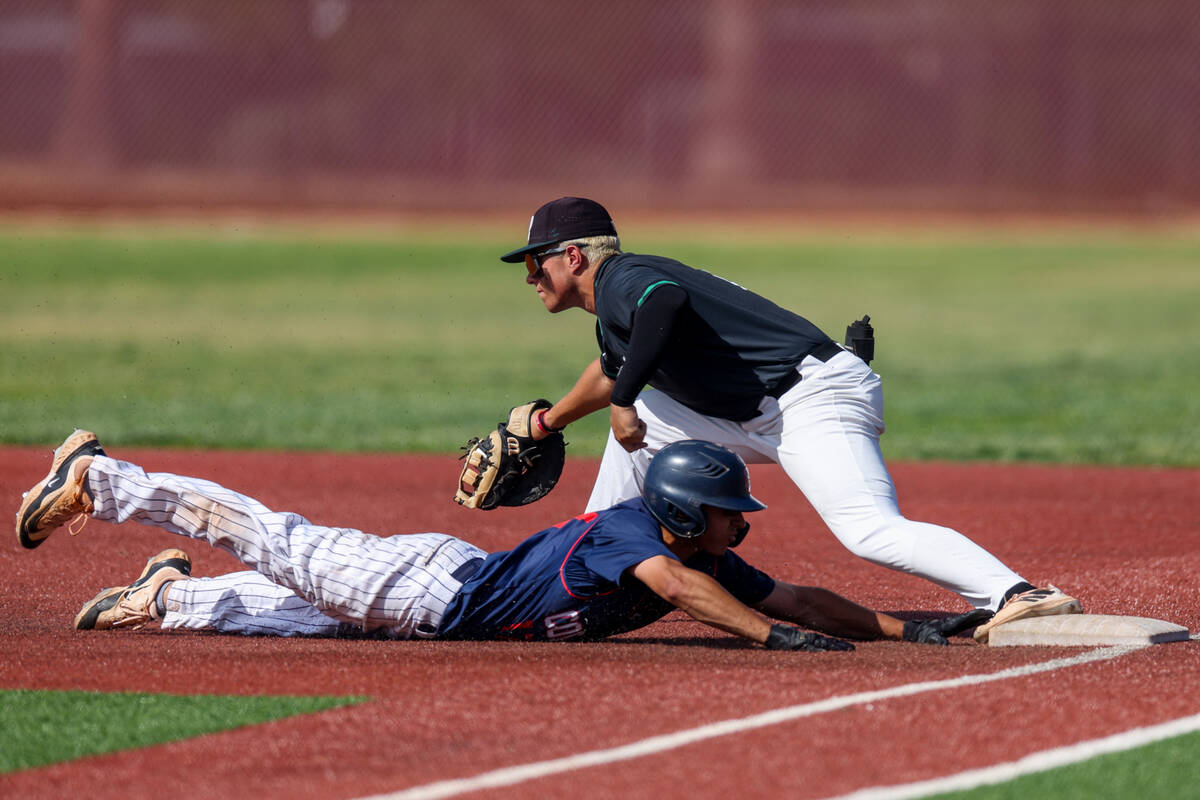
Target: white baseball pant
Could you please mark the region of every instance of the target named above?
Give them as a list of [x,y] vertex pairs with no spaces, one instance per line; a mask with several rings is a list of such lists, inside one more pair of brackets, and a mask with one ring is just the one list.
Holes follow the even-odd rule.
[[449,535],[434,533],[380,537],[352,529],[317,526],[297,514],[272,511],[259,502],[210,481],[164,473],[147,473],[137,465],[98,455],[87,472],[87,486],[94,499],[93,517],[117,524],[131,520],[204,541],[233,555],[255,571],[177,581],[169,591],[162,627],[267,635],[332,635],[354,629],[394,638],[434,637],[447,607],[463,584],[457,576],[487,554],[479,548]]
[[882,566],[920,576],[959,594],[975,607],[998,608],[1005,591],[1024,580],[977,544],[952,529],[906,519],[899,511],[895,487],[884,462],[878,441],[884,430],[881,379],[860,359],[847,350],[823,362],[808,355],[799,366],[801,380],[778,399],[766,396],[759,405],[761,415],[743,424],[699,414],[655,389],[643,390],[634,406],[646,426],[646,448],[629,453],[610,435],[587,510],[595,511],[641,494],[643,478],[652,456],[669,443],[685,439],[711,440],[736,452],[748,463],[776,462],[781,465],[841,543],[855,555]]

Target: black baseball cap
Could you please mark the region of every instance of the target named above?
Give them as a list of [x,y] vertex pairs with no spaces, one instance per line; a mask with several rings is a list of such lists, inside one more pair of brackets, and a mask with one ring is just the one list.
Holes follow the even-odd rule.
[[566,240],[593,236],[617,235],[615,226],[607,210],[597,202],[585,198],[573,197],[562,197],[541,206],[532,216],[528,232],[527,245],[501,256],[501,261],[509,263],[521,263],[525,255]]

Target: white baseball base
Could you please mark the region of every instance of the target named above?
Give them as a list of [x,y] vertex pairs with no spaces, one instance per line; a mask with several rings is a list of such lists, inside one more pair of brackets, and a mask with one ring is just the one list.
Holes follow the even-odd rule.
[[1015,620],[990,630],[989,645],[994,646],[1052,645],[1066,646],[1129,645],[1146,645],[1189,640],[1189,632],[1187,628],[1166,621],[1142,617],[1092,614],[1068,614]]

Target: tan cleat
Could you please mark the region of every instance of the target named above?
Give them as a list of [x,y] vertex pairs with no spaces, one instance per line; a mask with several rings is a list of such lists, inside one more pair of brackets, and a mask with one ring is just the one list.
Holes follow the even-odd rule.
[[150,558],[138,579],[128,586],[104,589],[94,598],[83,606],[74,621],[74,627],[79,630],[101,630],[117,628],[141,628],[147,623],[161,618],[157,606],[157,596],[164,583],[190,577],[191,560],[186,553],[177,549],[168,549]]
[[988,622],[976,628],[973,637],[980,643],[987,643],[990,632],[995,627],[1020,619],[1046,616],[1082,613],[1081,604],[1077,599],[1067,595],[1052,584],[1044,588],[1038,588],[1026,591],[1011,597]]
[[25,494],[16,516],[16,530],[21,546],[30,549],[37,547],[55,530],[70,518],[82,514],[90,514],[93,509],[93,500],[86,487],[86,473],[96,455],[105,455],[94,433],[76,429],[55,452],[49,474]]

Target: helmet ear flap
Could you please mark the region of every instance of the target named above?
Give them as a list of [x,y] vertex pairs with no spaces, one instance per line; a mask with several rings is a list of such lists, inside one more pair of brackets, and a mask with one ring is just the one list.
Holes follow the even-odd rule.
[[667,512],[674,524],[667,526],[674,534],[683,538],[694,538],[702,535],[706,529],[706,519],[701,508],[698,514],[691,514],[673,503],[666,502]]

